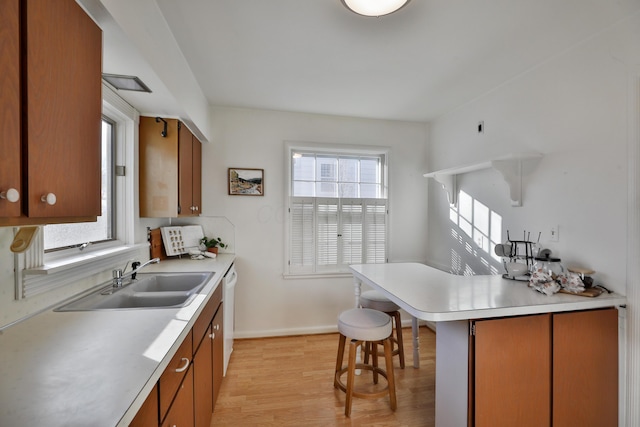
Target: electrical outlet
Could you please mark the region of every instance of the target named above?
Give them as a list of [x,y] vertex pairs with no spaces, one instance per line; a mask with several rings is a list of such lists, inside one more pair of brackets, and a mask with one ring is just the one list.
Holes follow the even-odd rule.
[[554,242],[558,242],[559,240],[559,226],[555,226],[551,228],[550,233],[550,241]]

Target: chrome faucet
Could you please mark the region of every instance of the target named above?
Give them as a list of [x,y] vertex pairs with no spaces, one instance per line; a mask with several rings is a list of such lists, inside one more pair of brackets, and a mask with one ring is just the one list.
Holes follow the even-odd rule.
[[160,262],[160,258],[154,258],[140,265],[140,263],[136,262],[132,263],[132,271],[128,273],[124,274],[124,272],[128,266],[128,262],[124,269],[115,269],[112,271],[113,283],[113,288],[118,288],[122,287],[124,279],[130,276],[134,279],[136,275],[141,269],[150,264]]

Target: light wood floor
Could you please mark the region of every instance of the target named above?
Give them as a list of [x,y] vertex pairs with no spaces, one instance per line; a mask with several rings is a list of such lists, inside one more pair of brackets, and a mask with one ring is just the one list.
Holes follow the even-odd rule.
[[[216,404],[211,426],[412,426],[435,426],[435,333],[423,325],[420,329],[420,369],[413,368],[413,349],[411,337],[411,328],[405,328],[402,333],[405,344],[406,368],[401,370],[396,356],[394,360],[398,406],[395,412],[390,410],[388,398],[372,399],[354,398],[350,419],[344,416],[345,394],[333,388],[333,375],[338,343],[338,334],[331,334],[235,340],[233,354]],[[362,374],[362,380],[371,378]],[[383,359],[379,361],[384,366]]]

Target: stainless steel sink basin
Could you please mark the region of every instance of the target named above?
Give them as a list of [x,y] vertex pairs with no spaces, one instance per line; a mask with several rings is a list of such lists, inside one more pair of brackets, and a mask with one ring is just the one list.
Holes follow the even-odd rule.
[[186,306],[194,299],[197,292],[203,288],[213,275],[213,273],[147,273],[139,275],[137,279],[112,292],[111,286],[98,291],[68,303],[53,311],[84,311],[130,309],[178,308]]
[[135,292],[197,292],[208,281],[212,274],[211,273],[165,274],[161,275],[157,274],[146,273],[138,275],[138,279],[129,285]]

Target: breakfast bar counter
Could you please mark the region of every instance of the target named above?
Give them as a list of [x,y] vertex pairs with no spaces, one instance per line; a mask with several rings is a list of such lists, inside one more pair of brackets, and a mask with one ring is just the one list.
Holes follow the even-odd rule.
[[595,298],[591,298],[561,293],[548,296],[535,291],[527,286],[526,282],[508,280],[499,275],[488,275],[466,276],[455,275],[418,263],[352,264],[350,268],[354,276],[356,305],[360,294],[360,284],[364,283],[380,291],[415,318],[434,322],[515,316],[531,314],[582,310],[623,305],[627,302],[624,296],[614,293],[605,293]]

